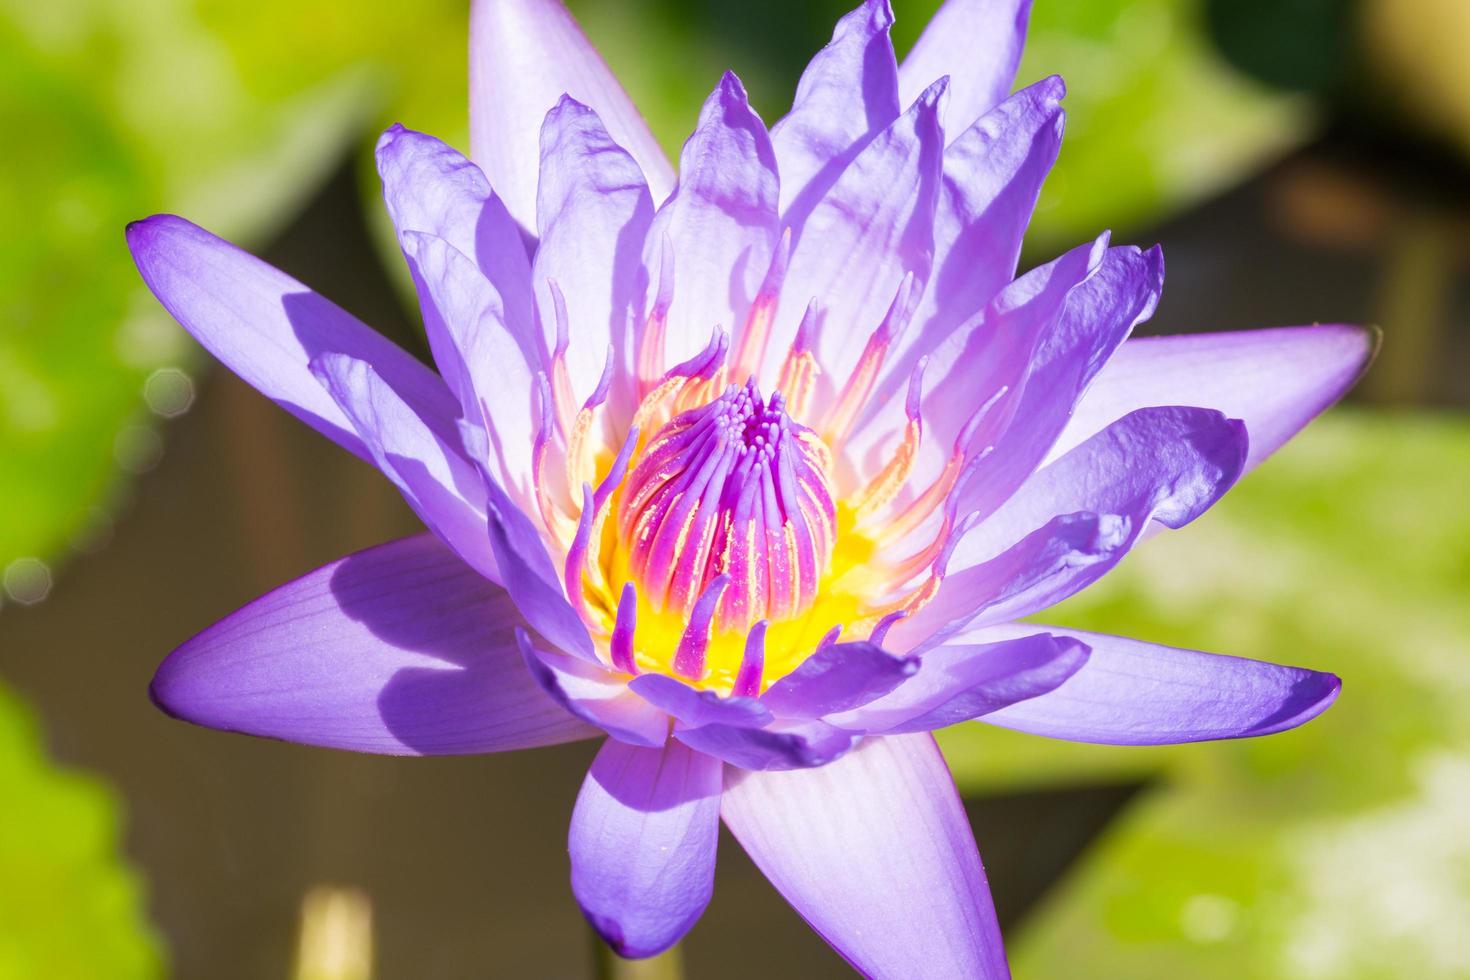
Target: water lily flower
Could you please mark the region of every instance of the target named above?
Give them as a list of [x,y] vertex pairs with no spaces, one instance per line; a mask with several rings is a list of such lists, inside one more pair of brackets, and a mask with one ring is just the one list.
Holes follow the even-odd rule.
[[678,941],[710,901],[721,819],[779,891],[857,970],[876,977],[1006,977],[1005,954],[975,841],[931,730],[972,719],[1049,737],[1129,746],[1279,733],[1323,712],[1340,689],[1333,675],[1022,621],[1098,580],[1150,533],[1185,525],[1347,389],[1370,359],[1372,337],[1347,325],[1129,339],[1161,296],[1162,253],[1095,240],[1016,277],[1021,238],[1061,139],[1063,82],[1051,77],[1010,94],[1029,10],[1025,0],[948,0],[901,66],[894,60],[887,0],[868,0],[844,18],[802,76],[791,111],[768,131],[733,73],[718,80],[674,169],[571,15],[554,0],[477,0],[471,18],[471,156],[397,125],[376,146],[384,196],[418,292],[436,372],[299,282],[181,218],[162,214],[129,226],[128,241],[144,279],[164,306],[209,352],[290,413],[383,471],[432,532],[356,553],[279,588],[190,639],[160,666],[151,694],[166,712],[201,725],[338,749],[395,754],[485,753],[603,737],[571,817],[571,888],[592,925],[622,955],[650,956]]

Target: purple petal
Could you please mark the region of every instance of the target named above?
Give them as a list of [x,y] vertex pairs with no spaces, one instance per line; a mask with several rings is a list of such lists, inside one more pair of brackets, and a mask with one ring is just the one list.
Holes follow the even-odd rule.
[[503,582],[485,530],[486,502],[483,477],[464,456],[459,442],[449,443],[430,429],[368,363],[342,354],[326,353],[312,360],[311,368],[356,429],[379,469],[395,484],[419,517],[469,564],[492,581]]
[[662,749],[639,748],[609,739],[600,750],[587,775],[573,811],[569,837],[572,889],[588,921],[619,955],[632,958],[652,956],[675,944],[702,914],[713,892],[722,774],[721,763],[672,741]]
[[866,339],[877,329],[906,276],[926,277],[932,259],[934,214],[942,163],[943,134],[938,121],[938,104],[943,93],[942,84],[934,86],[902,116],[866,145],[797,228],[790,264],[783,286],[783,299],[773,328],[768,369],[778,364],[790,347],[808,300],[818,298],[825,311],[825,328],[817,332],[814,346],[821,368],[837,385],[847,378],[862,352]]
[[945,0],[899,68],[900,95],[909,100],[936,79],[947,74],[951,78],[952,92],[948,113],[948,126],[957,131],[1002,101],[1010,91],[1025,43],[1031,0]]
[[573,715],[604,730],[616,740],[637,746],[657,748],[666,743],[669,725],[668,717],[628,689],[626,678],[597,663],[536,647],[525,633],[518,635],[523,658],[532,676],[550,698]]
[[1134,521],[1154,520],[1170,528],[1184,527],[1213,505],[1243,472],[1249,441],[1244,425],[1207,408],[1159,407],[1138,410],[1115,422],[1034,474],[1002,507],[963,537],[953,551],[951,567],[965,567],[994,556],[1055,516],[1082,511],[1123,515]]
[[1115,420],[1142,406],[1182,404],[1213,408],[1244,421],[1250,437],[1249,471],[1339,398],[1362,376],[1377,349],[1378,333],[1370,329],[1345,325],[1319,325],[1220,333],[1129,339],[1096,377],[1051,453],[1057,457]]
[[[1003,318],[1009,304],[1022,301],[1016,313],[1024,319],[1033,319],[1032,306],[1040,303],[1042,329],[1019,390],[1008,390],[996,418],[1006,426],[994,439],[987,424],[973,437],[972,450],[992,445],[994,449],[956,491],[951,501],[956,513],[989,516],[1036,470],[1065,425],[1074,405],[1096,373],[1137,324],[1151,315],[1162,289],[1163,263],[1158,248],[1145,252],[1129,247],[1109,248],[1081,279],[1068,286],[1069,275],[1052,275],[1034,301],[1026,296],[1028,275],[998,296],[987,313],[987,322]],[[926,397],[923,409],[934,418],[952,410],[965,419],[996,392],[972,387],[968,396],[961,395],[964,386],[941,386],[955,388]],[[1058,287],[1064,287],[1059,308],[1050,316],[1048,310]],[[968,399],[969,411],[960,411],[957,404]]]
[[920,668],[917,660],[894,655],[871,643],[848,643],[824,646],[812,654],[794,671],[774,683],[761,698],[762,702],[779,716],[794,718],[815,718],[856,708],[888,693],[911,677]]
[[1130,639],[1052,627],[1014,625],[980,631],[965,638],[985,641],[1040,630],[1075,638],[1091,648],[1087,663],[1056,690],[1000,710],[983,718],[986,722],[1039,735],[1082,742],[1125,745],[1151,745],[1258,736],[1291,729],[1321,714],[1337,697],[1342,683],[1335,675],[1252,660],[1162,646]]
[[446,377],[462,379],[456,386],[468,420],[484,421],[486,452],[492,476],[524,510],[535,508],[532,454],[535,437],[535,377],[545,366],[534,324],[528,331],[511,327],[512,318],[495,286],[478,273],[475,264],[446,240],[427,233],[406,230],[399,237],[424,300],[425,318],[431,337],[437,334],[446,350],[435,355],[440,365],[455,364],[454,370],[444,367]]
[[[926,429],[912,479],[920,486],[936,478],[957,449],[974,456],[997,444],[1016,414],[1025,392],[1025,381],[1048,338],[1059,331],[1069,298],[1094,276],[1109,254],[1106,233],[1093,242],[1075,248],[1013,281],[988,303],[982,315],[971,318],[930,350],[924,348],[931,337],[908,348],[909,356],[928,355],[920,409]],[[896,436],[894,421],[904,415],[876,407],[848,450],[863,473],[874,473],[890,459]],[[1035,454],[1023,448],[1022,469],[1036,466]],[[1055,396],[1063,401],[1070,395],[1062,389]],[[902,401],[907,393],[899,391],[893,397]]]
[[867,0],[838,21],[831,41],[814,57],[800,78],[791,112],[772,128],[772,137],[781,172],[781,209],[788,219],[803,217],[829,189],[870,138],[893,122],[900,114],[897,67],[888,29],[894,20],[887,0]]
[[599,663],[585,625],[562,591],[561,580],[536,526],[487,473],[484,481],[487,501],[489,539],[503,583],[528,623],[543,637],[561,650],[593,663]]
[[604,369],[609,343],[614,347],[620,383],[632,365],[628,323],[641,319],[647,283],[642,281],[642,249],[653,214],[653,200],[633,158],[611,138],[595,111],[565,97],[547,114],[540,132],[541,165],[536,214],[541,241],[533,262],[533,277],[548,351],[555,348],[556,313],[547,279],[555,281],[566,299],[570,344],[566,357],[576,398],[585,399],[596,387]]
[[942,756],[930,735],[922,734],[871,738],[839,761],[823,768],[784,773],[728,773],[720,812],[727,826],[774,886],[833,948],[865,976],[1002,980],[1009,977],[1000,931],[971,829]]
[[930,731],[989,714],[1005,706],[1052,691],[1083,667],[1089,654],[1086,646],[1076,640],[1040,634],[989,643],[943,645],[924,654],[918,674],[887,695],[850,712],[826,717],[826,721],[846,730],[883,734]]
[[1135,524],[1123,515],[1078,513],[1058,516],[1000,554],[973,565],[949,569],[936,596],[914,614],[894,625],[887,642],[894,649],[921,654],[947,641],[973,622],[1002,622],[1051,605],[1077,592],[1119,561],[1139,535]]
[[519,618],[507,594],[469,568],[429,534],[385,544],[338,560],[259,598],[187,642],[164,661],[150,687],[155,702],[171,715],[201,725],[306,744],[386,754],[458,754],[509,750],[583,739],[598,733],[547,699],[521,665],[513,634]]
[[718,723],[674,731],[674,737],[688,746],[740,768],[755,770],[780,770],[824,766],[848,752],[856,742],[857,736],[819,721],[782,721],[765,728],[753,728],[741,725]]
[[564,94],[596,110],[619,145],[628,148],[657,200],[664,200],[675,180],[668,160],[630,99],[560,0],[474,0],[470,21],[470,120],[472,155],[515,219],[527,230],[536,227],[539,162],[535,147],[544,117]]
[[673,248],[675,287],[667,321],[688,327],[667,333],[666,363],[680,363],[699,351],[715,325],[724,326],[736,339],[768,268],[779,232],[776,162],[769,135],[758,115],[749,106],[745,90],[733,73],[727,73],[703,106],[698,126],[683,148],[678,187],[658,212],[646,242],[644,262],[652,279],[657,278],[662,248]]
[[412,231],[434,235],[468,258],[493,287],[504,305],[505,321],[517,335],[532,336],[535,325],[529,260],[520,229],[477,166],[438,139],[394,125],[378,139],[376,158],[388,210],[399,235]]
[[659,674],[643,674],[633,679],[628,686],[650,704],[677,719],[690,729],[716,723],[744,727],[763,727],[772,721],[771,712],[753,697],[723,697],[712,691],[694,689],[675,678]]
[[959,538],[948,559],[946,578],[934,600],[892,631],[898,648],[936,630],[929,643],[967,623],[994,623],[1024,617],[1074,594],[1114,567],[1154,520],[1167,527],[1180,527],[1198,517],[1232,486],[1243,470],[1248,440],[1243,425],[1211,410],[1175,407],[1142,409],[1126,417],[1035,474],[1002,508]]
[[1060,150],[1064,118],[1060,103],[1066,88],[1060,77],[1052,76],[1028,87],[989,111],[961,134],[945,149],[942,187],[935,218],[936,269],[925,308],[939,323],[917,322],[944,335],[977,312],[1014,277],[1023,238],[1044,181]]
[[[924,384],[932,390],[956,371],[970,373],[975,359],[958,330],[981,328],[975,318],[992,298],[1014,278],[1022,242],[1044,180],[1056,158],[1061,142],[1064,114],[1059,104],[1066,87],[1055,75],[1017,93],[981,118],[947,147],[935,219],[934,268],[911,325],[892,347],[873,405],[888,405],[890,410],[872,416],[875,420],[904,418],[890,403],[902,398],[918,357],[928,356]],[[921,473],[936,475],[959,430],[968,419],[968,412],[951,417],[940,411],[926,422],[933,434],[925,454],[934,458]],[[879,426],[873,436],[892,443],[895,425]],[[973,413],[974,401],[965,406]]]
[[128,226],[127,240],[142,277],[170,314],[220,361],[264,395],[361,458],[371,461],[373,457],[337,404],[312,375],[308,365],[312,358],[326,352],[343,353],[372,364],[384,380],[442,437],[452,435],[460,408],[442,380],[405,351],[294,279],[176,215],[156,215]]

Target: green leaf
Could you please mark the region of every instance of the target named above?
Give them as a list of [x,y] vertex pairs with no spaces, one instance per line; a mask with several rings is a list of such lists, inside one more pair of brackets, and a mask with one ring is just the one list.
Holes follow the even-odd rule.
[[161,947],[144,920],[143,895],[137,876],[117,861],[120,832],[119,809],[111,794],[92,778],[54,769],[43,754],[35,721],[9,690],[0,685],[0,823],[0,967],[0,980],[83,980],[100,977],[135,980],[163,975]]

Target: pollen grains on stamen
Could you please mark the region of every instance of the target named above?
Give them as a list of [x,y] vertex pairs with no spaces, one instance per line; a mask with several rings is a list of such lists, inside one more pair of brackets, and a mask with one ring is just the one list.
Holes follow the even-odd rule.
[[831,487],[831,454],[817,435],[789,418],[779,392],[765,399],[752,381],[730,386],[712,402],[674,417],[652,437],[626,481],[617,514],[630,577],[653,609],[689,615],[710,584],[723,575],[727,580],[711,623],[716,632],[746,631],[759,620],[787,620],[811,608],[830,562],[836,534],[836,507]]

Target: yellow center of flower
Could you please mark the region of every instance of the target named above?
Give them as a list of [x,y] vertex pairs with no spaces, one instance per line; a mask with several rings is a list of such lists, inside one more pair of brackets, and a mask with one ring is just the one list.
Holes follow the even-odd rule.
[[[638,342],[636,378],[639,405],[628,422],[616,423],[603,410],[608,380],[576,411],[565,366],[565,333],[560,331],[534,456],[536,493],[543,524],[562,552],[565,590],[608,664],[627,673],[661,672],[719,693],[759,694],[828,642],[880,639],[888,626],[928,601],[939,583],[935,566],[949,522],[940,506],[957,478],[961,456],[958,449],[939,477],[923,490],[907,487],[920,440],[918,371],[911,382],[907,426],[881,471],[841,494],[835,460],[871,393],[895,326],[887,318],[870,340],[850,378],[819,409],[813,405],[819,372],[809,344],[811,309],[777,376],[776,390],[766,399],[752,379],[762,360],[775,297],[757,298],[736,352],[719,330],[701,355],[663,372],[663,304],[656,305]],[[567,459],[564,479],[548,465],[558,440]],[[730,373],[749,380],[730,385]]]

